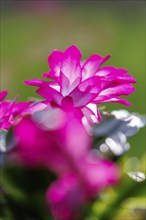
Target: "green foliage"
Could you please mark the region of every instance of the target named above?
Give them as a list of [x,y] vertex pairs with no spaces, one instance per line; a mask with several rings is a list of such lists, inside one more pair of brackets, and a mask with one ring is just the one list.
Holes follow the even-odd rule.
[[49,185],[55,178],[55,176],[47,170],[38,168],[39,169],[28,169],[17,165],[7,165],[2,171],[1,175],[2,179],[1,184],[1,192],[2,196],[1,203],[1,213],[0,217],[3,217],[9,220],[18,220],[16,219],[28,220],[32,219],[37,220],[47,220],[49,215],[48,210],[46,206],[45,200],[45,196],[44,196]]

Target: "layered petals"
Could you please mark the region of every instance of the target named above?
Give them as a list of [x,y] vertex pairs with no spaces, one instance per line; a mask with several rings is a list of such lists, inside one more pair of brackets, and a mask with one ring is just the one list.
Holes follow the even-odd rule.
[[112,102],[116,102],[127,105],[127,106],[131,106],[131,105],[128,101],[118,97],[118,96],[123,95],[128,95],[133,92],[135,91],[135,89],[132,85],[128,84],[123,84],[121,85],[122,84],[114,86],[101,91],[98,96],[94,99],[94,103],[103,103]]
[[82,79],[83,81],[88,78],[89,78],[94,75],[95,75],[95,74],[98,70],[101,65],[108,59],[110,58],[110,56],[106,56],[105,58],[99,55],[95,54],[96,55],[92,55],[84,64],[82,68]]
[[70,97],[73,101],[73,106],[81,109],[85,116],[88,124],[92,124],[96,121],[102,120],[99,112],[97,108],[98,115],[94,114],[93,118],[97,117],[96,119],[92,120],[89,113],[91,109],[86,105],[91,104],[97,104],[109,102],[116,102],[130,106],[129,102],[119,97],[119,96],[124,95],[128,95],[135,91],[134,87],[131,84],[136,82],[135,78],[129,74],[127,69],[121,68],[117,68],[113,66],[108,66],[102,67],[106,60],[110,58],[110,55],[104,57],[97,54],[92,55],[85,61],[80,61],[82,54],[76,46],[72,45],[63,52],[58,50],[54,50],[48,59],[48,63],[50,67],[50,71],[48,73],[44,73],[43,77],[47,78],[51,77],[54,81],[48,83],[42,80],[36,80],[38,79],[30,80],[25,82],[26,84],[39,87],[37,91],[39,95],[43,96],[47,100],[54,103],[53,105],[59,106],[62,108],[61,104],[63,99],[66,97]]
[[109,66],[101,68],[96,72],[97,77],[98,76],[100,76],[105,78],[105,79],[107,78],[111,80],[115,80],[114,79],[121,81],[121,82],[136,83],[136,81],[134,77],[129,74],[128,75],[128,70],[123,68],[116,68],[112,66]]
[[[105,95],[109,96],[112,95],[116,97],[117,97],[121,95],[128,95],[135,91],[135,89],[132,85],[128,84],[123,84],[121,85],[117,85],[106,89],[100,92],[99,97],[100,95],[103,96],[107,96]],[[97,99],[98,101],[98,96]]]
[[44,84],[44,85],[40,87],[37,91],[37,93],[43,97],[48,101],[53,101],[57,103],[57,104],[61,104],[61,102],[63,97],[61,93],[54,89],[49,86],[49,84]]
[[[100,91],[100,81],[98,77],[92,77],[86,80],[81,83],[80,84],[80,85],[71,92],[70,95],[72,98],[75,106],[78,107],[82,107],[87,105],[87,104],[92,102],[92,100],[94,100],[97,96]],[[98,84],[98,88],[97,86]]]
[[13,100],[3,100],[6,96],[9,93],[6,91],[2,91],[0,94],[1,95],[0,108],[0,129],[4,129],[7,130],[21,118],[21,113],[27,109],[32,102],[22,102],[16,103],[16,98]]

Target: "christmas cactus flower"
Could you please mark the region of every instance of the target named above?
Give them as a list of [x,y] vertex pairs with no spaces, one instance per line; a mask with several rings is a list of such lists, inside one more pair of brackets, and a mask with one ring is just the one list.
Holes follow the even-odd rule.
[[133,76],[129,75],[127,70],[122,68],[118,68],[111,66],[102,67],[102,65],[110,56],[103,57],[99,55],[95,54],[91,55],[86,61],[81,61],[81,53],[77,47],[73,45],[68,48],[63,52],[58,50],[53,51],[48,58],[48,62],[50,69],[48,73],[44,73],[42,77],[48,78],[52,78],[53,81],[49,81],[47,82],[43,80],[35,79],[25,81],[25,84],[39,87],[37,93],[46,99],[51,105],[56,106],[62,106],[62,103],[65,97],[69,97],[73,101],[73,106],[81,109],[85,117],[86,122],[90,125],[101,120],[101,117],[96,104],[110,102],[116,102],[124,104],[130,107],[130,103],[119,96],[123,95],[128,95],[136,89],[130,84],[136,82]]
[[81,219],[82,214],[82,210],[85,204],[95,200],[99,192],[101,192],[104,188],[114,184],[119,180],[119,171],[116,165],[110,161],[101,159],[96,157],[89,160],[79,161],[80,165],[75,173],[71,172],[63,176],[59,177],[59,179],[52,183],[47,192],[46,197],[47,202],[51,208],[52,214],[57,220],[71,220]]
[[[132,84],[137,81],[130,75],[126,69],[109,66],[102,66],[110,56],[103,57],[97,54],[93,54],[85,61],[81,60],[82,54],[76,46],[72,45],[64,51],[54,50],[48,58],[48,62],[50,70],[42,75],[49,80],[34,79],[25,81],[25,84],[37,87],[37,93],[44,98],[34,100],[29,102],[16,102],[17,97],[13,100],[5,100],[8,93],[6,90],[0,92],[0,136],[1,140],[0,147],[1,154],[0,159],[0,165],[2,165],[4,174],[1,186],[2,201],[2,212],[5,216],[0,215],[3,219],[7,218],[18,219],[41,219],[72,220],[99,219],[103,220],[108,219],[116,219],[131,216],[122,211],[124,215],[118,214],[117,208],[122,206],[129,197],[134,196],[133,192],[138,190],[135,181],[139,182],[138,188],[142,189],[145,180],[145,176],[143,166],[143,161],[133,157],[131,162],[127,161],[126,166],[121,164],[128,159],[119,159],[125,155],[130,146],[127,139],[137,133],[138,129],[145,126],[145,117],[135,113],[129,113],[124,110],[108,112],[102,112],[103,120],[98,109],[98,104],[110,102],[116,102],[130,106],[131,104],[120,96],[131,94],[135,90]],[[132,165],[136,160],[136,170],[131,170]],[[122,179],[122,172],[129,174],[127,175]],[[112,190],[112,187],[118,183],[118,187]],[[131,183],[128,178],[133,178]],[[138,179],[141,174],[144,175]],[[128,189],[126,185],[129,184]]]
[[82,123],[82,112],[78,108],[74,108],[64,103],[64,109],[56,108],[55,109],[47,108],[42,111],[39,111],[32,115],[24,117],[18,124],[14,126],[14,134],[16,142],[16,147],[14,151],[15,159],[28,168],[46,167],[57,176],[57,180],[49,186],[46,196],[47,203],[50,205],[52,214],[58,220],[65,220],[78,219],[77,216],[81,217],[79,212],[85,204],[95,198],[97,194],[106,187],[116,183],[119,178],[119,171],[115,164],[107,160],[104,160],[93,154],[91,137],[87,132]]
[[0,130],[3,129],[7,130],[13,125],[17,122],[20,117],[20,114],[29,106],[31,102],[22,102],[16,103],[16,98],[13,100],[4,100],[8,93],[7,91],[1,91],[0,94]]
[[[18,124],[14,126],[14,134],[16,141],[16,145],[15,152],[18,160],[27,166],[32,167],[36,167],[43,166],[47,167],[55,172],[59,174],[68,170],[69,165],[75,168],[75,161],[84,157],[87,153],[89,146],[90,148],[91,137],[88,135],[81,122],[82,112],[77,109],[68,109],[65,111],[58,108],[54,109],[48,108],[41,111],[36,112],[33,116],[25,116]],[[78,140],[76,139],[78,135]]]

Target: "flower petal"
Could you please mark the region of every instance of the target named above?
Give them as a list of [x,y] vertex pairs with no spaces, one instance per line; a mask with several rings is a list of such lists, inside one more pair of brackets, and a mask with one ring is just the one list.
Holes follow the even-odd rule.
[[[98,111],[96,104],[91,104],[91,103],[89,104],[85,107],[82,108],[82,111],[85,117],[85,119],[83,119],[84,124],[86,128],[90,131],[91,126],[95,123],[98,123],[101,119],[101,118]],[[89,126],[89,129],[86,127]]]
[[55,77],[59,77],[60,73],[60,70],[63,57],[63,52],[58,50],[54,50],[50,55],[48,58],[48,63],[52,71],[53,70],[50,75],[52,78]]
[[61,93],[54,89],[49,86],[49,84],[44,84],[44,85],[40,87],[37,91],[37,93],[49,101],[53,101],[52,100],[58,104],[62,104],[61,103],[63,96],[62,97]]
[[28,102],[22,102],[16,103],[13,109],[13,115],[14,117],[21,113],[22,112],[26,110],[27,110],[27,107],[28,109],[31,103],[32,105],[32,101]]
[[99,95],[104,96],[108,95],[107,96],[113,95],[117,96],[122,95],[128,95],[135,91],[135,88],[130,84],[121,84],[116,86],[110,87],[102,91],[101,92]]
[[84,182],[88,191],[88,196],[95,197],[96,197],[96,194],[102,190],[107,186],[116,184],[118,181],[120,176],[120,172],[117,166],[112,162],[111,161],[97,158],[97,156],[92,154],[89,154],[86,159],[80,163],[80,168],[81,174],[84,178]]
[[8,92],[9,91],[4,90],[0,92],[0,101],[1,101],[7,96]]
[[98,70],[101,65],[108,59],[110,58],[110,56],[106,56],[105,58],[99,55],[95,54],[96,55],[92,55],[84,64],[82,68],[82,81],[83,81],[88,78],[89,78],[94,75],[95,75],[95,74]]
[[127,106],[131,106],[131,102],[130,104],[127,100],[117,97],[113,96],[101,96],[99,95],[93,102],[97,104],[111,102],[115,102],[123,104]]
[[75,108],[76,107],[82,107],[88,104],[93,101],[98,94],[99,94],[100,90],[100,81],[98,77],[91,77],[84,81],[69,94],[69,96],[71,96],[73,100]]
[[78,180],[74,175],[70,174],[67,175],[60,178],[51,185],[48,190],[46,194],[46,199],[48,204],[51,208],[52,213],[53,217],[57,219],[58,220],[75,220],[80,219],[80,210],[85,202],[86,202],[86,195],[83,189]]
[[24,84],[34,86],[38,86],[38,87],[45,83],[43,80],[40,80],[35,78],[33,79],[24,81]]
[[66,77],[62,72],[61,75],[60,79],[61,81],[61,85],[59,86],[61,86],[60,90],[63,95],[64,96],[70,95],[68,94],[80,83],[80,79],[78,76],[70,85],[70,81],[68,77]]
[[[66,49],[66,51],[64,53],[62,62],[61,67],[62,76],[61,81],[61,91],[64,96],[68,95],[79,83],[81,79],[81,69],[80,62],[81,54],[77,47],[73,45],[73,46],[70,47]],[[71,88],[69,88],[68,83],[71,86]],[[66,84],[68,87],[68,88],[66,88]],[[68,79],[68,82],[67,81]]]
[[114,80],[112,81],[117,81],[127,83],[136,83],[136,81],[134,77],[129,74],[127,74],[128,70],[123,68],[116,68],[112,66],[106,66],[108,67],[104,67],[98,70],[98,73],[97,71],[96,75],[102,77],[106,77],[103,79],[107,79],[111,81]]
[[49,106],[48,102],[47,105],[44,101],[40,101],[36,103],[33,103],[27,108],[22,111],[21,115],[27,115],[27,114],[31,115],[38,111],[40,111],[44,109]]

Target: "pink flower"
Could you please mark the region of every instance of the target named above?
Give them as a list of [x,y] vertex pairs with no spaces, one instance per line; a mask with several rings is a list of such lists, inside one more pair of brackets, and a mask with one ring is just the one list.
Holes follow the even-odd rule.
[[55,219],[60,220],[77,220],[82,219],[82,210],[84,206],[87,202],[91,202],[92,200],[96,198],[97,194],[106,187],[114,184],[118,182],[119,176],[119,171],[115,164],[109,161],[96,158],[96,163],[94,160],[89,162],[85,161],[81,165],[77,174],[69,173],[66,175],[61,177],[50,185],[46,194],[46,199],[51,208],[52,213]]
[[[18,142],[16,148],[16,155],[20,161],[24,164],[29,167],[36,167],[43,166],[47,167],[58,175],[62,173],[67,172],[72,166],[72,169],[76,169],[75,162],[85,156],[90,146],[91,140],[83,126],[81,120],[82,113],[76,109],[71,109],[67,111],[67,112],[57,108],[55,109],[48,109],[35,113],[32,117],[30,116],[24,117],[14,128],[14,136]],[[36,116],[38,122],[34,121]],[[78,135],[78,140],[76,139]]]
[[17,116],[19,118],[21,112],[25,110],[30,104],[32,102],[22,102],[16,103],[16,98],[13,100],[4,100],[8,93],[7,91],[1,91],[0,94],[0,129],[6,129],[6,130],[10,128],[11,126],[12,125],[16,123],[17,119],[16,120]]
[[57,220],[77,220],[81,219],[81,213],[83,206],[87,200],[86,192],[83,188],[82,184],[78,181],[77,177],[71,174],[66,175],[60,178],[56,181],[52,183],[52,184],[48,189],[47,193],[46,194],[46,200],[48,205],[50,206],[53,217]]
[[110,56],[103,57],[97,54],[91,55],[88,60],[84,62],[80,61],[81,57],[81,53],[76,46],[71,46],[63,52],[58,50],[54,50],[48,58],[48,62],[50,69],[48,73],[44,73],[43,77],[54,79],[50,83],[42,80],[34,79],[25,81],[25,85],[26,84],[39,87],[37,93],[41,95],[53,105],[62,106],[62,103],[65,97],[71,97],[74,107],[82,108],[81,109],[89,125],[93,124],[93,122],[99,122],[101,119],[100,114],[97,108],[96,104],[110,102],[118,102],[130,106],[130,104],[128,101],[121,98],[118,96],[124,95],[128,95],[135,90],[131,83],[136,83],[135,79],[131,75],[127,74],[128,70],[121,68],[117,68],[112,66],[100,67]]
[[57,175],[57,180],[51,184],[47,191],[46,198],[47,202],[51,208],[52,215],[58,220],[75,220],[80,219],[81,215],[80,211],[86,203],[94,199],[99,192],[108,186],[116,183],[119,178],[119,170],[112,162],[98,158],[97,155],[93,155],[91,147],[92,140],[86,131],[82,123],[82,113],[79,109],[71,107],[71,105],[66,105],[71,102],[68,101],[64,103],[64,110],[57,108],[52,109],[48,108],[42,111],[37,112],[32,115],[23,118],[18,124],[14,126],[14,135],[16,140],[15,157],[15,161],[20,162],[24,165],[30,167],[38,167],[42,166],[47,168]]

